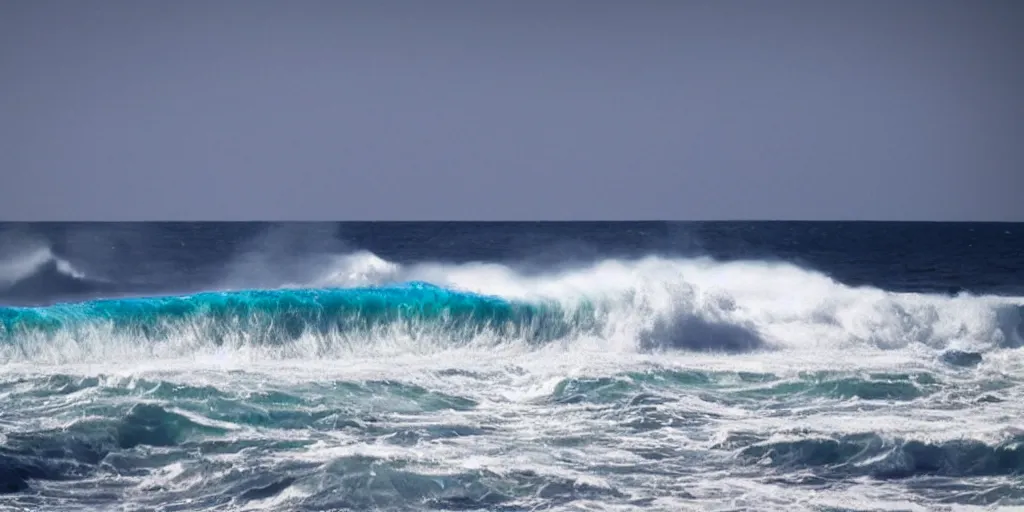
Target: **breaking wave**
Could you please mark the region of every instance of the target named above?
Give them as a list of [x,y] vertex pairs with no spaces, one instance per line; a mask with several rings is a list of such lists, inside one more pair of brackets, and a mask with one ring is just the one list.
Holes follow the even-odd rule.
[[948,351],[950,364],[974,364],[956,354],[973,354],[972,361],[991,348],[1022,346],[1022,299],[996,297],[905,294],[842,285],[820,274],[787,264],[646,258],[638,260],[610,260],[571,270],[528,274],[500,264],[426,264],[400,266],[364,252],[344,256],[309,287],[213,291],[188,295],[110,299],[36,307],[0,307],[0,356],[9,361],[58,356],[62,360],[107,354],[114,345],[120,353],[142,350],[149,356],[172,356],[224,346],[273,346],[286,350],[290,357],[339,357],[341,348],[389,343],[398,351],[403,340],[443,348],[462,343],[520,343],[528,346],[551,341],[600,340],[609,349],[630,351],[670,349],[727,352],[760,350],[868,347],[892,349],[916,345]]
[[0,299],[10,301],[36,303],[51,297],[69,297],[93,295],[114,290],[114,285],[110,281],[90,276],[67,260],[59,257],[47,246],[37,246],[0,260]]

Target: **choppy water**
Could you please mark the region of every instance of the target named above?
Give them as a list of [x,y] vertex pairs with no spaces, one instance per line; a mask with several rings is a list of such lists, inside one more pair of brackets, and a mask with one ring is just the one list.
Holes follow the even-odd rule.
[[[30,254],[37,262],[8,258],[7,306],[0,309],[0,509],[51,510],[958,510],[1024,506],[1024,294],[1016,292],[1024,282],[1024,225],[997,226],[948,227],[947,238],[933,239],[938,228],[874,225],[875,242],[893,251],[887,259],[874,247],[857,246],[863,225],[743,225],[687,228],[686,245],[624,248],[622,240],[646,230],[664,239],[666,230],[626,224],[612,226],[469,226],[446,238],[422,236],[423,227],[360,227],[390,241],[372,251],[309,243],[324,227],[288,227],[306,233],[290,249],[218,251],[192,228],[133,225],[121,233],[163,229],[162,242],[178,241],[218,262],[205,272],[178,255],[124,260],[122,272],[97,272],[106,260],[91,260],[66,247],[75,233],[108,227],[8,226],[6,254]],[[592,242],[587,250],[560,249],[565,257],[527,261],[494,241],[503,230],[549,235],[536,251],[551,249],[550,239]],[[127,262],[178,261],[141,270]],[[957,269],[990,269],[974,279]],[[186,276],[218,275],[195,285]]]

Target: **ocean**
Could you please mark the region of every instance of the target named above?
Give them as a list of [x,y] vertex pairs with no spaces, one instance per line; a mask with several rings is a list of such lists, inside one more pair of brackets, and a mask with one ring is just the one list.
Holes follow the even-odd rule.
[[0,224],[0,510],[76,511],[323,510],[649,511],[716,510],[798,511],[911,510],[927,511],[1024,508],[1024,224],[783,222],[423,223],[104,223]]

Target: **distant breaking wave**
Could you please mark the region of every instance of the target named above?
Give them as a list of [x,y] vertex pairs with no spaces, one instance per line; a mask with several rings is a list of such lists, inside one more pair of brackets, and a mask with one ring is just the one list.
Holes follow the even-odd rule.
[[115,291],[118,287],[110,281],[89,276],[70,262],[55,255],[49,247],[41,246],[0,261],[0,299],[22,303],[33,303],[48,300],[55,296],[62,297],[88,296]]
[[0,263],[0,286],[10,286],[41,272],[45,270],[50,269],[63,276],[74,279],[86,279],[85,274],[71,265],[68,261],[58,257],[47,247],[39,247],[22,254],[18,257]]

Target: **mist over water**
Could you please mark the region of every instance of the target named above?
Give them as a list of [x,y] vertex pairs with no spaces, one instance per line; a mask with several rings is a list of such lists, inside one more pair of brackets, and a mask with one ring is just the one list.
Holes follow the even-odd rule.
[[[0,505],[33,510],[121,510],[123,506],[177,510],[838,510],[917,510],[1024,505],[1024,408],[1024,293],[1020,293],[1024,229],[1017,225],[702,224],[428,225],[215,226],[203,225],[13,226],[23,235],[2,239],[0,335]],[[121,272],[109,260],[119,252]]]

